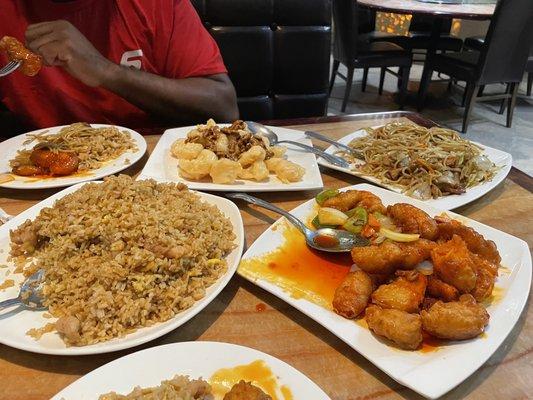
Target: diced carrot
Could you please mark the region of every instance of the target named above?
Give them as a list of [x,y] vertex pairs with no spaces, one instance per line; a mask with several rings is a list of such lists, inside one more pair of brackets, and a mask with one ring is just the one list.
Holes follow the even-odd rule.
[[379,230],[381,226],[380,222],[375,218],[373,214],[369,214],[368,217],[368,222],[367,224],[376,230]]
[[361,232],[361,236],[368,238],[372,237],[375,233],[376,232],[374,228],[373,228],[368,224],[366,224],[363,228]]

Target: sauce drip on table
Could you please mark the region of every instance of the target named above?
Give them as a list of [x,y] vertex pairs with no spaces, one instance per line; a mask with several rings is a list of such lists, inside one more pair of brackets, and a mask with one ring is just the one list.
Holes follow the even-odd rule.
[[221,398],[236,384],[242,380],[249,382],[258,387],[270,396],[275,400],[294,400],[291,389],[284,385],[280,385],[275,375],[265,361],[261,360],[257,360],[245,365],[241,365],[231,368],[224,368],[220,369],[213,374],[209,380],[215,395]]

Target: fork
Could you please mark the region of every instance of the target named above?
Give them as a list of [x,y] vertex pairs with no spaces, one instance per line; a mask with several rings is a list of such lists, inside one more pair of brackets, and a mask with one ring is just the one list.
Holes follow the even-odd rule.
[[6,222],[12,218],[12,216],[8,214],[1,208],[0,209],[0,225],[1,225]]
[[0,70],[0,77],[3,77],[8,75],[16,70],[21,64],[21,62],[19,61],[11,61],[2,68]]

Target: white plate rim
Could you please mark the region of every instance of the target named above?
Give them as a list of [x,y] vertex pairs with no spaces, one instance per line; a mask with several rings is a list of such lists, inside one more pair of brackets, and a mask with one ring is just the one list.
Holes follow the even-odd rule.
[[[232,343],[208,341],[189,341],[184,342],[173,343],[152,347],[128,354],[107,363],[79,378],[63,389],[51,398],[51,400],[65,400],[63,396],[69,395],[67,391],[76,390],[76,386],[89,380],[94,379],[99,375],[107,372],[112,373],[117,368],[124,364],[133,364],[135,359],[141,359],[147,354],[153,353],[174,354],[178,354],[189,349],[196,352],[203,351],[207,353],[219,350],[221,352],[228,355],[228,362],[234,353],[239,353],[257,359],[263,360],[272,370],[275,375],[277,370],[284,369],[293,378],[297,378],[300,384],[312,388],[316,395],[321,395],[315,400],[328,400],[330,399],[322,389],[308,377],[303,373],[284,361],[269,354],[253,348],[237,344]],[[201,377],[199,376],[194,376],[188,371],[181,372],[177,370],[174,374],[190,375],[193,380]],[[105,393],[108,389],[98,390],[101,394]],[[231,365],[225,365],[216,367],[220,368],[226,368]],[[170,377],[161,377],[161,381],[163,380],[170,379]],[[138,385],[132,384],[132,388]],[[202,378],[208,379],[207,375]]]
[[[452,210],[473,202],[496,188],[499,184],[505,180],[512,167],[512,155],[504,151],[484,145],[478,142],[470,141],[472,143],[482,148],[484,152],[493,152],[498,154],[498,156],[505,160],[505,164],[497,166],[501,167],[492,180],[468,189],[462,194],[445,196],[437,199],[419,200],[445,210]],[[337,166],[328,162],[322,158],[318,158],[318,164],[322,166],[354,176],[392,191],[396,193],[402,194],[399,188],[393,186],[383,182],[379,179],[350,169]],[[364,129],[359,129],[344,136],[336,141],[342,144],[347,144],[354,138],[363,136]],[[338,148],[333,144],[326,148],[325,152],[329,154],[333,154],[341,149]],[[374,129],[383,125],[373,126]]]
[[[41,354],[60,355],[85,355],[109,353],[137,346],[158,338],[174,330],[194,317],[212,302],[228,284],[235,273],[243,253],[245,237],[242,217],[238,208],[235,203],[223,197],[197,191],[193,191],[205,201],[213,205],[215,201],[220,201],[232,210],[232,214],[225,216],[230,219],[234,218],[238,224],[234,224],[235,242],[237,246],[226,258],[234,257],[233,263],[228,265],[227,272],[208,288],[206,295],[192,306],[166,321],[147,328],[139,328],[134,333],[142,332],[143,329],[149,329],[162,325],[167,325],[162,328],[151,333],[132,340],[123,340],[130,335],[91,345],[77,347],[49,348],[39,346],[37,339],[29,345],[15,341],[7,340],[0,335],[0,343],[10,347]],[[101,181],[84,182],[67,188],[40,202],[16,216],[0,227],[0,235],[4,231],[8,234],[10,229],[14,228],[26,220],[26,216],[38,211],[52,204],[57,200],[89,183],[101,183]],[[32,313],[32,311],[22,310],[21,313]],[[117,340],[120,343],[112,343]]]
[[[50,178],[35,181],[35,182],[20,180],[16,179],[8,182],[0,183],[0,187],[8,189],[30,189],[34,190],[64,187],[84,182],[98,180],[110,175],[120,172],[132,166],[140,160],[146,152],[147,148],[147,143],[143,136],[135,130],[129,128],[116,125],[91,123],[90,125],[95,128],[104,127],[112,127],[129,132],[138,149],[134,152],[127,151],[115,159],[107,162],[101,167],[97,169],[89,171],[89,175],[85,176],[69,176]],[[11,147],[30,134],[34,134],[46,131],[53,131],[49,133],[56,133],[61,129],[70,125],[62,125],[53,127],[40,129],[18,135],[1,142],[0,143],[0,152],[6,147],[5,151],[12,151]],[[13,153],[6,161],[7,163],[14,155]],[[18,144],[15,152],[22,147]],[[125,159],[129,159],[129,163],[125,165]],[[5,171],[5,173],[10,173],[10,171]]]
[[[504,236],[515,241],[522,249],[525,256],[521,258],[516,274],[522,274],[520,281],[515,277],[508,288],[522,284],[515,310],[512,317],[512,322],[503,329],[504,333],[499,333],[497,342],[490,351],[484,353],[482,358],[478,358],[474,364],[467,366],[467,370],[460,378],[448,383],[441,379],[437,382],[428,375],[424,381],[416,374],[422,370],[422,366],[417,366],[403,374],[398,374],[378,365],[366,349],[360,348],[348,338],[343,336],[336,327],[327,324],[353,323],[356,329],[365,329],[352,322],[337,315],[333,312],[304,299],[295,299],[275,284],[259,278],[250,277],[237,270],[239,275],[289,304],[324,327],[393,379],[427,398],[435,399],[443,395],[460,384],[481,367],[498,349],[508,336],[522,314],[528,298],[531,286],[532,268],[532,260],[527,243],[521,239],[458,214],[445,210],[439,210],[435,212],[444,212],[451,217],[473,225]],[[418,200],[366,183],[339,188],[342,191],[351,189],[372,191],[379,196],[386,196],[401,197],[405,201],[423,209],[436,209],[436,207]],[[283,216],[275,222],[250,245],[240,261],[255,256],[255,252],[266,235],[272,233],[279,222],[283,220]],[[315,201],[311,199],[294,208],[291,212],[308,207]],[[499,303],[510,300],[507,294]],[[312,311],[325,313],[323,317]],[[256,254],[264,254],[266,251],[261,251]],[[329,322],[321,321],[323,319]]]
[[[165,130],[148,159],[139,176],[140,179],[145,179],[152,178],[159,181],[174,182],[180,182],[186,184],[190,189],[214,192],[271,192],[302,191],[322,189],[324,185],[317,158],[313,154],[307,153],[310,165],[306,170],[306,175],[309,175],[309,181],[304,180],[297,182],[287,184],[272,182],[261,184],[254,183],[248,184],[247,181],[242,185],[229,184],[225,185],[208,182],[197,182],[184,179],[180,177],[176,173],[176,179],[171,179],[167,178],[163,170],[156,165],[158,159],[166,159],[170,145],[167,143],[186,136],[182,135],[197,126],[188,126]],[[301,136],[294,141],[297,141],[312,146],[312,141],[304,135],[302,131],[280,127],[267,126],[278,134],[296,133]],[[226,124],[220,123],[219,126],[228,126],[231,124]],[[296,150],[292,146],[289,150]]]

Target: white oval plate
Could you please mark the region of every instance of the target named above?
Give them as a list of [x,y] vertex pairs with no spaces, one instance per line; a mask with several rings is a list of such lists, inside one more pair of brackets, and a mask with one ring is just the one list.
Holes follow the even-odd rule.
[[[238,246],[226,257],[228,270],[218,281],[207,289],[205,297],[198,301],[190,308],[176,315],[168,321],[149,327],[141,328],[134,332],[123,337],[91,345],[79,347],[67,347],[57,333],[48,333],[42,336],[40,340],[36,340],[25,333],[32,328],[39,328],[55,320],[43,318],[44,312],[23,310],[18,308],[0,312],[0,343],[16,348],[28,351],[45,354],[72,355],[97,354],[111,352],[136,346],[157,338],[179,327],[197,314],[211,302],[227,284],[235,272],[242,254],[244,245],[244,232],[242,219],[238,208],[234,203],[224,198],[204,193],[198,193],[204,201],[215,206],[231,220],[236,237],[235,242]],[[5,270],[13,271],[13,264],[7,260],[10,249],[9,231],[15,228],[28,219],[34,219],[42,208],[53,206],[54,201],[80,188],[84,184],[79,184],[63,190],[16,216],[0,227],[0,264],[8,265],[9,269],[0,269],[0,282],[7,278],[15,280],[15,286],[0,292],[0,301],[11,298],[16,297],[23,279],[22,274],[11,274],[5,278]]]
[[[526,303],[529,293],[532,273],[531,256],[527,243],[520,239],[449,211],[445,213],[450,216],[461,221],[497,244],[505,269],[500,269],[500,274],[495,285],[502,290],[503,298],[489,306],[490,321],[486,331],[486,337],[466,341],[450,342],[436,351],[424,353],[419,351],[410,352],[392,348],[379,340],[367,329],[334,313],[331,309],[324,308],[304,299],[296,299],[275,284],[258,276],[252,276],[239,269],[238,273],[247,279],[285,301],[322,325],[395,380],[428,398],[438,398],[459,384],[478,369],[498,348],[515,325]],[[243,260],[261,256],[276,249],[284,242],[282,225],[278,225],[281,219],[275,223],[256,240],[243,256]],[[444,211],[423,202],[368,184],[358,184],[341,190],[353,189],[370,191],[380,197],[384,205],[388,205],[401,202],[412,204],[433,216],[439,215]],[[311,199],[290,212],[305,221],[316,211],[315,200]]]
[[[440,209],[445,210],[451,210],[467,204],[479,198],[492,190],[502,182],[508,174],[512,166],[512,155],[503,151],[480,144],[481,143],[471,142],[483,148],[484,154],[494,163],[499,167],[501,167],[491,181],[466,189],[465,193],[458,195],[450,195],[435,199],[423,200],[423,202]],[[348,168],[338,167],[319,157],[318,161],[319,165],[323,166],[355,176],[376,184],[398,193],[401,193],[401,189],[383,182],[379,179]],[[366,136],[366,131],[362,130],[357,131],[349,134],[338,140],[339,143],[347,145],[354,139]],[[340,149],[331,144],[325,151],[330,154],[335,154]]]
[[[106,163],[100,168],[86,172],[81,175],[48,178],[42,179],[30,177],[23,177],[12,174],[15,180],[7,182],[1,183],[0,187],[15,189],[41,189],[63,187],[72,185],[83,182],[100,179],[106,176],[112,175],[125,169],[136,163],[144,154],[147,146],[144,138],[137,132],[128,128],[116,126],[120,131],[124,130],[129,132],[137,147],[137,151],[132,152],[128,151],[117,158]],[[56,134],[67,125],[37,130],[13,137],[0,143],[0,154],[2,154],[0,161],[0,173],[11,173],[11,168],[8,162],[15,157],[18,150],[34,148],[35,142],[24,145],[23,142],[27,139],[29,134],[35,134],[47,131],[47,134]],[[94,128],[113,126],[104,124],[90,124]]]
[[[191,189],[211,191],[253,192],[296,191],[318,189],[323,187],[322,179],[315,155],[287,144],[281,144],[287,147],[286,155],[288,160],[296,163],[305,169],[305,174],[301,181],[285,184],[271,174],[267,182],[257,182],[250,180],[238,180],[233,184],[214,184],[210,180],[202,181],[196,181],[186,180],[178,175],[178,160],[170,154],[170,148],[174,141],[181,138],[186,138],[188,132],[196,127],[191,126],[166,130],[154,149],[140,175],[140,179],[151,178],[161,181],[169,181],[185,183]],[[300,131],[276,127],[269,127],[277,134],[280,140],[291,140],[312,146],[312,142]],[[219,126],[227,126],[227,124],[219,124]]]
[[[270,368],[278,380],[280,386],[285,385],[289,387],[295,399],[329,400],[330,399],[319,387],[303,374],[286,363],[272,356],[254,349],[232,344],[216,342],[200,342],[176,343],[150,348],[128,355],[113,361],[97,369],[82,377],[54,396],[51,400],[97,400],[99,395],[114,391],[121,394],[128,394],[135,386],[148,387],[160,385],[161,381],[169,379],[176,375],[189,375],[191,379],[202,378],[208,380],[215,371],[222,368],[231,368],[239,365],[248,364],[257,360],[263,360]],[[280,393],[279,398],[283,398]]]

